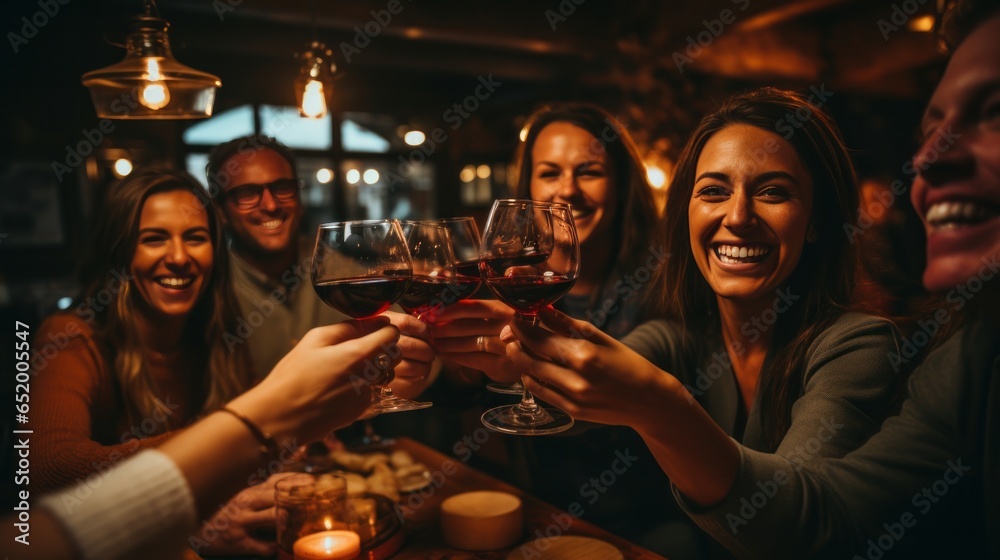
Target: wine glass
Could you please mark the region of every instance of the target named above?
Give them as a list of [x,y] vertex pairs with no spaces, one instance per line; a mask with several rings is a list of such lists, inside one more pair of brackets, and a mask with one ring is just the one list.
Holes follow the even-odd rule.
[[480,247],[480,233],[474,218],[466,216],[440,219],[435,221],[447,229],[451,241],[452,251],[456,259],[455,267],[457,294],[459,301],[473,296],[481,285],[481,277],[479,269]]
[[[481,238],[477,224],[473,217],[455,217],[437,220],[449,229],[453,250],[457,260],[456,267],[456,280],[458,300],[466,299],[472,297],[481,287],[482,281],[479,269]],[[487,389],[499,393],[520,395],[523,391],[523,386],[520,382],[511,384],[492,382],[487,385]]]
[[[395,220],[370,220],[326,223],[319,226],[312,264],[312,282],[317,295],[327,304],[356,319],[371,318],[385,311],[403,295],[412,277],[412,264],[400,223]],[[432,403],[412,401],[395,396],[387,384],[392,380],[393,374],[387,355],[382,355],[375,368],[387,370],[388,378],[380,385],[377,398],[360,418],[365,419],[382,413],[397,412],[427,408]]]
[[411,257],[413,268],[413,275],[408,287],[399,301],[399,305],[412,316],[433,319],[433,315],[444,305],[457,300],[457,290],[455,266],[456,259],[454,255],[448,229],[434,221],[402,221],[401,225]]
[[[579,273],[579,243],[570,205],[566,204],[507,199],[495,201],[490,213],[482,241],[480,269],[484,283],[502,301],[514,309],[516,317],[537,323],[537,313],[541,308],[558,300],[571,289]],[[562,410],[538,406],[529,390],[523,389],[521,403],[493,408],[483,414],[482,421],[485,426],[497,432],[522,435],[543,435],[564,431],[573,425],[574,420]]]

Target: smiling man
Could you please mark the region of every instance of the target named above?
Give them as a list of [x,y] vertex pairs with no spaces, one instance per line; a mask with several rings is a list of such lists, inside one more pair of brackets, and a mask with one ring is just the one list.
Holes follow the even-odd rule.
[[231,242],[234,289],[242,311],[236,331],[225,335],[225,342],[230,349],[247,344],[254,368],[259,375],[270,371],[310,328],[347,320],[346,316],[322,303],[310,285],[309,267],[312,239],[299,233],[303,210],[300,191],[301,185],[291,150],[273,138],[257,135],[237,138],[217,147],[210,156],[207,168],[210,190],[223,218]]

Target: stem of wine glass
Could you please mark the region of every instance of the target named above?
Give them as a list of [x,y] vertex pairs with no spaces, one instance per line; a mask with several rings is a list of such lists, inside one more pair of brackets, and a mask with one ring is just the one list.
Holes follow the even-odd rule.
[[521,412],[528,414],[535,414],[539,407],[539,406],[535,401],[533,394],[525,387],[522,393],[522,397],[521,402],[517,405],[521,410]]
[[539,326],[540,322],[536,312],[531,314],[519,312],[514,312],[517,319],[525,321],[529,321],[533,327]]
[[394,397],[393,391],[389,384],[395,377],[394,368],[389,367],[387,371],[387,376],[383,384],[377,386],[379,392],[378,397],[379,401]]

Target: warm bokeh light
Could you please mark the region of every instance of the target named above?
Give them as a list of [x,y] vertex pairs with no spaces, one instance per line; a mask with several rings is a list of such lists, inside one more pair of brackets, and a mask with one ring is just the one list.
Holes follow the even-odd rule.
[[163,76],[160,70],[158,59],[150,57],[146,59],[146,72],[143,77],[149,82],[142,89],[140,93],[139,100],[141,104],[151,109],[156,110],[163,108],[170,102],[170,94],[168,89],[163,80]]
[[935,19],[934,15],[922,15],[924,16],[915,17],[910,20],[907,27],[912,31],[921,32],[929,32],[934,29]]
[[367,169],[363,175],[363,179],[366,184],[371,185],[376,184],[379,180],[379,174],[376,170],[372,169]]
[[143,105],[151,109],[157,110],[166,106],[169,102],[169,93],[165,85],[160,82],[151,82],[142,88],[140,100]]
[[411,130],[404,135],[404,141],[407,145],[414,146],[418,146],[422,144],[426,139],[426,135],[422,131],[416,130]]
[[317,80],[311,80],[305,85],[300,112],[304,117],[318,119],[324,117],[327,111],[324,88],[323,83]]
[[467,165],[461,170],[459,179],[464,183],[472,182],[476,176],[476,171],[475,167],[471,165]]
[[658,165],[647,165],[647,178],[651,186],[657,189],[660,189],[664,187],[666,183],[666,174]]
[[348,183],[353,185],[358,183],[361,179],[361,174],[359,170],[355,169],[351,169],[346,172],[345,177]]
[[132,172],[133,168],[133,164],[129,159],[125,158],[119,158],[114,162],[113,167],[113,172],[118,178],[122,178],[128,175]]
[[491,169],[489,165],[481,164],[476,169],[476,176],[480,178],[480,179],[484,179],[488,178],[491,174]]
[[333,173],[331,169],[325,168],[320,168],[316,173],[316,179],[319,183],[323,184],[327,184],[331,182],[333,178]]

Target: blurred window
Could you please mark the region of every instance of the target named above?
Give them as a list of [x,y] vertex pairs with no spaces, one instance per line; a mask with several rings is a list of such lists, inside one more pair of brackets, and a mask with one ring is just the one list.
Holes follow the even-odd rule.
[[341,126],[342,142],[344,150],[353,151],[383,153],[387,152],[389,148],[389,142],[382,137],[372,132],[349,120],[344,120]]
[[261,133],[275,138],[290,148],[321,150],[329,150],[332,146],[331,118],[329,114],[320,119],[310,119],[301,117],[296,107],[281,107],[266,105],[262,105],[259,111],[261,127]]
[[237,137],[253,134],[255,129],[253,107],[249,105],[244,105],[223,112],[198,123],[186,129],[183,134],[183,140],[185,144],[202,145],[217,145]]
[[208,155],[203,153],[191,153],[186,156],[186,170],[197,179],[201,182],[202,186],[207,188],[207,178],[206,167],[208,160]]
[[[182,134],[188,152],[184,155],[184,165],[203,185],[207,185],[205,169],[211,148],[237,137],[258,133],[274,137],[290,148],[295,153],[298,175],[304,182],[302,198],[305,211],[303,231],[314,231],[318,224],[335,220],[396,218],[401,219],[428,219],[434,217],[436,177],[433,146],[425,135],[418,144],[415,135],[410,134],[412,145],[406,143],[406,134],[418,130],[397,117],[377,113],[345,112],[336,119],[328,115],[322,119],[307,119],[300,116],[296,107],[264,105],[256,107],[246,104],[192,125]],[[489,198],[491,178],[476,181],[473,198],[481,206]]]

